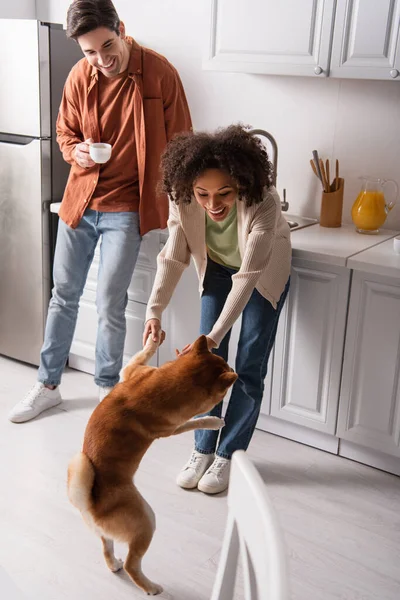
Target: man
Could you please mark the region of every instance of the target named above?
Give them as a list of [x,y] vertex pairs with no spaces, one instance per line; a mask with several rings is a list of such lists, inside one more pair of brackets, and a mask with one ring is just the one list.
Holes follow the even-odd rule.
[[[166,144],[176,133],[191,129],[190,113],[178,73],[165,58],[150,50],[142,47],[125,34],[125,28],[110,0],[74,0],[67,13],[67,36],[76,40],[85,57],[75,65],[67,79],[57,121],[57,139],[65,160],[72,166],[59,213],[60,219],[54,261],[54,286],[49,308],[37,382],[24,399],[17,404],[9,415],[10,420],[17,423],[27,421],[61,402],[59,387],[62,373],[68,357],[76,323],[79,302],[98,240],[102,237],[97,295],[98,323],[95,376],[100,401],[119,380],[126,330],[125,311],[128,288],[140,248],[141,236],[153,229],[166,227],[168,215],[167,197],[155,195],[160,156]],[[101,142],[112,144],[111,160],[102,165],[94,163],[90,156],[89,149],[91,142]]]

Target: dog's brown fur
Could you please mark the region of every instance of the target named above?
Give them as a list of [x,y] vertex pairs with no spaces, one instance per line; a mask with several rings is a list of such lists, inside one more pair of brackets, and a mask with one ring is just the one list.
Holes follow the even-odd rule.
[[208,411],[221,401],[227,390],[237,378],[223,359],[209,352],[205,336],[201,336],[194,344],[190,352],[158,368],[145,366],[157,350],[158,345],[149,338],[144,349],[133,357],[122,373],[122,380],[95,409],[88,423],[84,437],[83,450],[71,460],[68,470],[68,493],[71,503],[80,510],[85,521],[102,539],[104,556],[108,566],[113,572],[122,568],[122,562],[114,557],[113,540],[126,542],[130,547],[123,567],[133,581],[149,595],[160,593],[162,588],[148,579],[141,570],[141,561],[150,544],[155,528],[154,512],[133,484],[133,477],[145,452],[156,438],[169,436],[195,429],[221,429],[224,420],[214,417],[192,418]]

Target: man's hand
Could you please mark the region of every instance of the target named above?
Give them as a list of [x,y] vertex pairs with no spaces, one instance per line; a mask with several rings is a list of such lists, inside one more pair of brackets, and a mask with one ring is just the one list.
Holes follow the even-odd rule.
[[[180,353],[177,349],[176,352],[176,356],[179,357],[184,355],[188,353],[192,349],[193,343],[185,346]],[[211,351],[211,349],[217,347],[217,344],[210,337],[206,336],[207,340],[208,349]]]
[[157,319],[149,319],[145,325],[143,336],[143,346],[145,346],[148,337],[151,336],[154,342],[157,342],[161,336],[161,344],[165,338],[165,334],[161,328],[161,322]]
[[91,137],[84,142],[80,143],[75,146],[74,157],[76,163],[83,168],[88,169],[86,168],[94,167],[95,163],[90,156],[89,149],[90,144],[94,142]]

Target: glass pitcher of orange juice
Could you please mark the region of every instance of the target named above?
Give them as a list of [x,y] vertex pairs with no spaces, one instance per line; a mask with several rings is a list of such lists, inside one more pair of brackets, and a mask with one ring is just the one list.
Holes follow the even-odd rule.
[[[360,177],[363,183],[359,194],[353,205],[351,213],[352,219],[356,227],[357,232],[367,234],[377,234],[384,223],[388,214],[396,203],[398,194],[398,186],[395,181],[369,177]],[[388,184],[392,184],[395,189],[395,199],[387,203],[384,196],[383,189]]]

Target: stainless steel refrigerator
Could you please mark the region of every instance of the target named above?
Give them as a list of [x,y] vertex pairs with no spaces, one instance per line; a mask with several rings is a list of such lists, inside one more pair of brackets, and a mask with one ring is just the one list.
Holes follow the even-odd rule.
[[55,138],[55,124],[64,84],[70,69],[82,56],[77,43],[67,39],[62,26],[30,20],[16,20],[0,19],[0,38],[6,53],[0,63],[0,354],[37,365],[42,344],[51,283],[51,245],[49,204],[61,200],[70,167],[63,160]]

